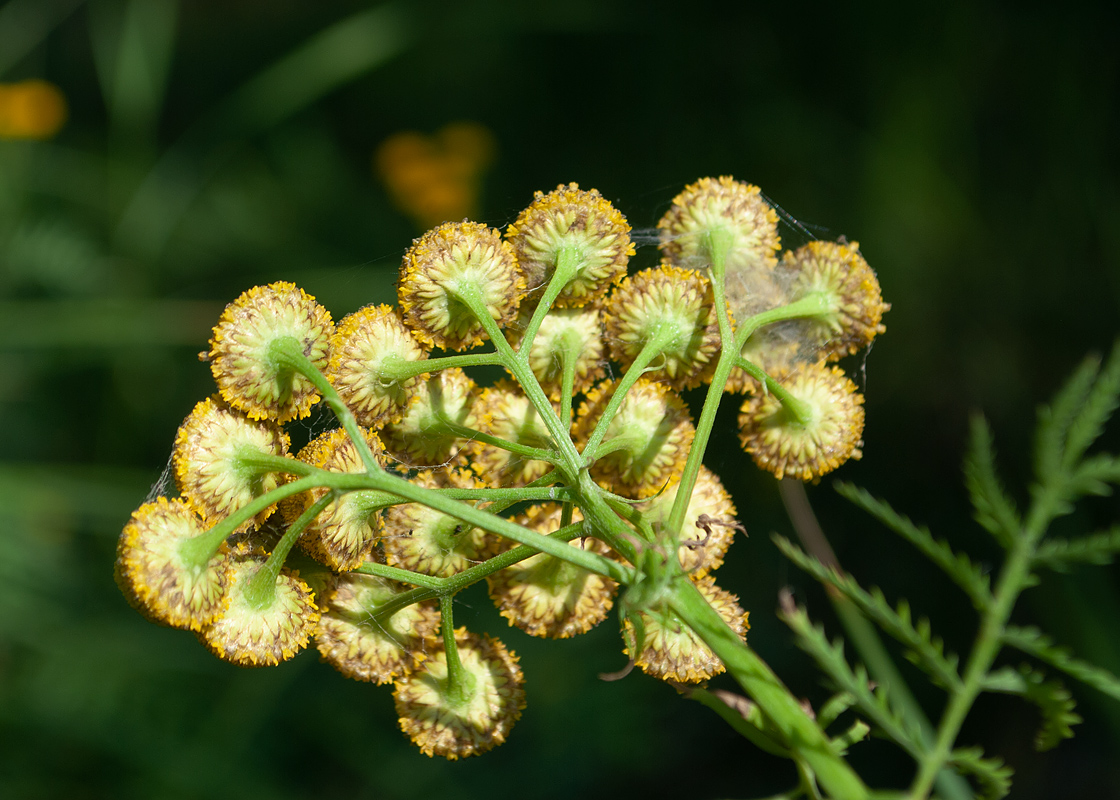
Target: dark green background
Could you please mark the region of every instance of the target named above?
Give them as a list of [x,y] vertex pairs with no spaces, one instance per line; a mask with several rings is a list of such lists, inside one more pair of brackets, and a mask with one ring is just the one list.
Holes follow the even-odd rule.
[[[710,713],[641,674],[605,684],[596,675],[624,664],[611,624],[573,642],[538,642],[504,626],[480,590],[464,595],[456,620],[498,634],[523,657],[529,706],[508,743],[488,756],[452,764],[420,756],[397,732],[389,690],[346,681],[309,654],[272,670],[244,671],[212,659],[189,634],[153,627],[126,606],[110,579],[118,530],[161,477],[179,421],[212,388],[206,367],[194,360],[223,304],[254,283],[295,279],[339,317],[367,303],[392,301],[398,260],[416,232],[369,169],[375,145],[399,130],[435,131],[452,120],[477,120],[492,129],[500,148],[482,195],[483,221],[503,226],[540,190],[570,181],[601,190],[646,234],[686,182],[725,173],[755,183],[789,214],[782,239],[794,247],[811,236],[857,239],[894,307],[872,352],[849,365],[868,396],[865,457],[840,471],[992,566],[998,553],[970,518],[958,475],[969,413],[981,408],[993,422],[1005,477],[1025,502],[1033,412],[1086,352],[1110,348],[1120,299],[1120,216],[1116,18],[1104,3],[773,4],[692,2],[400,3],[382,8],[357,37],[285,72],[267,71],[331,26],[378,8],[360,2],[16,0],[0,6],[0,80],[48,78],[67,94],[72,119],[52,142],[0,142],[0,793],[7,797],[524,797],[614,796],[621,792],[743,797],[777,792],[793,781],[790,766],[753,752]],[[778,588],[788,585],[835,632],[824,594],[778,557],[767,535],[789,531],[774,484],[733,447],[734,406],[728,403],[709,462],[732,491],[751,536],[734,547],[719,580],[752,610],[751,642],[798,694],[821,700],[817,677],[774,614]],[[1073,687],[1086,720],[1076,739],[1041,757],[1030,751],[1036,712],[1015,701],[982,700],[962,735],[1016,767],[1016,798],[1119,796],[1120,707],[1091,690]],[[845,567],[894,598],[905,593],[956,650],[967,647],[974,630],[970,606],[903,545],[836,496],[827,480],[808,491]],[[1119,672],[1117,569],[1084,568],[1029,592],[1017,618],[1046,626],[1079,654]],[[890,745],[860,744],[851,759],[875,786],[904,786],[911,767]],[[1101,499],[1062,524],[1066,533],[1094,529],[1116,519],[1116,502]],[[635,265],[656,262],[648,236]],[[919,692],[932,713],[941,698],[932,690]]]

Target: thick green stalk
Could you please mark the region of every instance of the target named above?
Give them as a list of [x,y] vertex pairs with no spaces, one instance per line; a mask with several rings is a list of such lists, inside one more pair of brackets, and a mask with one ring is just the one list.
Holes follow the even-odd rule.
[[452,607],[454,595],[442,595],[440,599],[441,615],[441,625],[447,670],[446,686],[447,694],[453,706],[459,706],[469,702],[475,689],[476,679],[474,675],[464,668],[458,652],[455,636]]
[[534,312],[522,336],[518,354],[527,364],[529,353],[536,335],[545,317],[550,310],[557,296],[577,274],[582,258],[581,252],[575,248],[564,247],[558,252],[555,268],[543,295]]
[[797,760],[802,761],[812,770],[816,778],[833,797],[845,800],[861,800],[868,797],[868,790],[856,773],[836,751],[826,735],[760,657],[740,640],[737,635],[703,597],[690,580],[682,576],[675,581],[667,597],[670,606],[677,616],[702,638],[724,664],[728,671],[757,704]]
[[388,355],[380,362],[379,367],[382,377],[394,382],[404,381],[417,376],[456,367],[461,368],[480,366],[497,365],[501,363],[500,355],[496,352],[454,355],[432,359],[410,360],[404,359],[395,354]]

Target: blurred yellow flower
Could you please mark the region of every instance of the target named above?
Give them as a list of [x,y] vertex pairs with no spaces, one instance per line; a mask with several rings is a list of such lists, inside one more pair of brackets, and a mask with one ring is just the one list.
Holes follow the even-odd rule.
[[481,124],[470,122],[456,122],[446,126],[431,137],[414,131],[397,133],[387,139],[378,147],[373,160],[374,170],[387,187],[395,205],[425,230],[444,222],[459,221],[476,216],[482,174],[493,160],[496,148],[493,134]]
[[0,139],[47,139],[53,137],[61,128],[67,119],[67,106],[65,97],[59,88],[43,80],[28,80],[17,83],[0,84]]

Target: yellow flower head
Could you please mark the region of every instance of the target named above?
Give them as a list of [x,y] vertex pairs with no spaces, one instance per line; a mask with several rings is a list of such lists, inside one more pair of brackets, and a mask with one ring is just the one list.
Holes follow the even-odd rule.
[[[588,631],[608,616],[618,586],[613,580],[544,554],[538,554],[487,577],[490,595],[502,615],[513,625],[533,636],[555,638],[568,638]],[[557,531],[561,518],[561,506],[553,503],[532,507],[515,521],[543,535]],[[609,548],[596,538],[570,540],[570,546],[594,551],[604,555],[610,553]],[[573,522],[581,520],[582,516],[577,508],[573,515]]]
[[822,356],[832,360],[854,353],[870,344],[876,335],[885,331],[880,319],[891,306],[883,301],[877,277],[860,253],[858,242],[842,243],[814,241],[784,256],[779,269],[790,275],[789,294],[791,302],[816,293],[820,295],[830,309],[830,314],[823,318],[817,318],[808,323],[811,331],[810,344],[820,346]]
[[[344,494],[325,508],[305,529],[299,540],[300,547],[312,557],[336,571],[349,571],[367,561],[381,533],[381,506],[371,499],[369,492],[355,491]],[[342,473],[365,473],[366,469],[357,449],[343,429],[334,429],[318,437],[303,448],[297,456],[299,460],[328,471]],[[325,495],[328,489],[316,488],[292,498],[285,515],[292,520]],[[366,440],[378,461],[383,459],[381,442],[374,432],[366,430]]]
[[534,201],[507,229],[506,236],[513,245],[525,274],[529,291],[536,291],[547,284],[555,271],[561,251],[569,251],[579,260],[577,271],[558,295],[555,306],[580,307],[599,297],[613,284],[617,284],[625,275],[629,258],[635,252],[629,236],[630,228],[623,215],[595,190],[583,191],[574,182],[546,194],[536,192]]
[[[495,537],[420,503],[403,503],[386,509],[384,513],[383,551],[388,565],[438,577],[446,577],[463,571],[494,554],[496,546]],[[431,489],[450,488],[480,488],[482,484],[470,469],[420,471],[412,481],[420,486]]]
[[402,730],[427,756],[439,755],[452,760],[486,752],[504,742],[525,705],[522,673],[515,655],[496,639],[469,633],[464,629],[455,630],[455,639],[460,659],[473,684],[465,698],[456,702],[448,691],[448,672],[445,652],[440,648],[415,671],[397,680],[394,691],[396,708]]
[[464,297],[475,296],[499,326],[506,326],[516,318],[519,302],[525,290],[525,280],[512,248],[501,239],[501,233],[478,222],[444,223],[414,242],[404,258],[398,296],[404,320],[419,341],[448,350],[461,350],[480,344],[486,337],[483,326],[463,301]]
[[[679,541],[678,557],[681,567],[694,578],[700,577],[716,569],[723,563],[724,557],[733,540],[737,524],[735,507],[730,497],[717,476],[706,467],[701,466],[687,509]],[[668,521],[680,484],[679,480],[673,483],[662,493],[639,505],[645,519],[658,531]]]
[[[578,308],[552,308],[544,318],[531,346],[528,358],[530,367],[540,383],[554,401],[559,401],[563,375],[563,353],[574,353],[574,372],[573,394],[585,392],[596,381],[604,377],[605,354],[600,309],[589,305]],[[507,332],[507,337],[516,349],[520,346],[523,331],[531,316],[523,306],[518,325]]]
[[[640,612],[644,630],[644,640],[639,654],[635,658],[630,651],[630,644],[625,645],[625,651],[645,673],[660,679],[680,683],[699,683],[725,671],[723,663],[699,637],[666,607]],[[739,606],[737,597],[716,586],[711,575],[696,580],[696,585],[702,595],[736,633],[744,639],[749,627],[748,614]],[[636,633],[633,625],[627,620],[625,640],[632,642]]]
[[[621,494],[632,497],[645,497],[655,494],[683,468],[695,433],[688,410],[683,401],[665,385],[644,378],[638,380],[627,394],[618,411],[610,421],[599,449],[607,452],[595,460],[590,472],[596,479]],[[607,382],[591,390],[580,409],[575,425],[576,440],[585,442],[606,408],[617,382]]]
[[772,473],[779,479],[788,476],[804,481],[813,480],[833,470],[850,458],[860,458],[864,420],[863,397],[841,369],[819,362],[798,365],[780,380],[781,385],[807,410],[808,418],[799,422],[772,393],[758,393],[743,404],[739,419],[741,444],[758,466]]
[[675,390],[694,387],[710,379],[720,348],[719,328],[713,310],[713,295],[709,280],[696,271],[666,265],[645,270],[627,278],[612,295],[606,308],[605,330],[613,358],[627,368],[651,340],[669,336],[660,350],[661,357],[653,363],[661,365],[656,374],[667,379],[668,384]]
[[325,369],[328,362],[328,344],[335,330],[329,312],[292,283],[277,282],[251,288],[226,308],[213,332],[207,357],[222,397],[233,407],[244,412],[252,419],[268,418],[281,422],[308,416],[311,408],[319,399],[318,393],[306,378],[276,361],[270,350],[271,345],[279,338],[291,338],[298,342],[302,351],[319,370]]
[[160,498],[137,509],[125,527],[119,540],[117,555],[117,574],[122,590],[150,619],[173,627],[198,630],[224,612],[227,581],[227,559],[224,549],[203,565],[188,563],[180,553],[180,545],[203,533],[205,529],[197,514],[183,501]]
[[430,603],[411,604],[384,618],[377,614],[389,601],[411,588],[388,579],[357,573],[331,577],[322,600],[322,614],[315,632],[316,645],[323,658],[347,677],[379,684],[387,683],[412,670],[426,658],[426,652],[437,645],[436,633],[440,622],[439,609]]
[[[553,447],[552,439],[540,416],[523,392],[513,383],[504,380],[483,390],[473,409],[480,430],[505,441],[547,450]],[[545,474],[550,467],[549,462],[528,459],[493,445],[476,440],[468,445],[475,467],[491,486],[523,486]]]
[[427,350],[420,345],[401,319],[396,309],[387,305],[366,307],[342,319],[331,342],[331,356],[326,375],[343,400],[355,415],[360,424],[373,428],[398,420],[406,407],[413,391],[421,380],[421,376],[397,379],[393,372],[394,364],[424,360],[428,357]]
[[418,384],[407,408],[399,420],[382,428],[382,437],[388,452],[404,464],[413,467],[436,466],[448,463],[460,455],[468,441],[446,428],[444,418],[464,427],[475,427],[476,419],[473,408],[477,391],[476,383],[459,368],[441,370]]
[[776,262],[776,252],[780,246],[777,214],[762,198],[758,187],[723,176],[717,179],[704,178],[689,186],[673,200],[671,207],[658,224],[661,234],[662,255],[671,263],[684,268],[696,269],[708,266],[712,259],[711,247],[713,234],[727,239],[725,267],[729,275],[734,270],[772,269]]
[[199,638],[213,654],[224,660],[246,667],[272,666],[292,657],[306,646],[319,620],[320,614],[310,587],[293,572],[283,568],[277,580],[272,602],[263,608],[252,603],[245,593],[248,583],[265,562],[263,556],[242,555],[231,562],[230,571],[229,604],[225,614],[199,632]]
[[0,84],[0,139],[20,139],[43,140],[51,138],[64,126],[68,113],[65,96],[54,84],[40,80],[28,80],[11,84]]
[[[254,455],[283,456],[288,452],[289,437],[283,430],[266,421],[253,421],[229,407],[218,398],[209,398],[197,404],[178,430],[172,458],[177,485],[181,493],[208,524],[213,524],[284,482],[283,478],[275,473],[252,464],[251,460]],[[260,525],[276,508],[271,506],[257,515],[256,522]],[[252,526],[253,520],[248,520],[240,529]]]

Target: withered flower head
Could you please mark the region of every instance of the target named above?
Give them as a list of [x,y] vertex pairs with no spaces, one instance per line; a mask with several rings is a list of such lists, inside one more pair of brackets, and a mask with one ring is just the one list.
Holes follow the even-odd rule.
[[661,234],[661,247],[664,257],[674,265],[690,269],[698,269],[711,264],[713,234],[728,239],[724,268],[730,273],[735,270],[772,269],[777,262],[776,253],[780,246],[777,214],[763,199],[758,187],[723,176],[717,179],[704,178],[689,186],[673,200],[671,207],[658,224]]
[[[681,683],[699,683],[725,671],[725,665],[689,627],[667,608],[658,608],[640,612],[644,628],[644,638],[641,651],[634,661],[645,673],[660,679]],[[744,639],[749,626],[748,615],[739,605],[737,597],[716,586],[711,575],[696,580],[696,586],[707,601],[739,636]],[[626,624],[627,641],[632,641],[635,634],[634,625]],[[628,643],[624,652],[633,657]]]
[[444,419],[468,428],[475,427],[476,419],[473,410],[477,389],[476,383],[459,368],[451,368],[435,373],[418,384],[408,406],[399,420],[384,427],[381,435],[388,452],[407,466],[420,467],[441,465],[452,461],[467,444],[465,439],[449,430]]
[[282,338],[294,338],[305,356],[321,371],[327,366],[329,341],[335,331],[330,314],[310,296],[291,283],[278,282],[251,288],[226,308],[213,332],[207,357],[223,400],[253,419],[271,419],[281,422],[308,416],[311,408],[321,398],[309,380],[277,361],[271,351],[273,343]]
[[709,280],[698,272],[664,264],[657,268],[642,271],[626,279],[612,295],[606,308],[605,330],[613,358],[628,368],[651,339],[661,342],[658,376],[664,376],[673,389],[693,388],[711,377],[720,348],[720,335],[713,307],[713,294]]
[[870,344],[876,335],[885,331],[880,319],[891,306],[883,302],[880,288],[876,275],[859,252],[858,242],[844,243],[813,241],[795,251],[786,253],[779,267],[790,274],[789,298],[793,301],[815,294],[820,295],[830,312],[808,322],[811,333],[810,343],[820,347],[822,356],[832,360],[854,353]]
[[272,666],[292,657],[305,647],[318,622],[320,616],[311,588],[295,573],[283,568],[278,578],[271,603],[262,608],[255,605],[246,594],[248,583],[265,562],[263,556],[241,555],[232,559],[230,569],[229,604],[225,614],[199,632],[199,638],[213,654],[224,660],[246,667]]
[[[599,451],[609,451],[596,459],[591,468],[592,476],[618,493],[633,497],[646,497],[656,493],[683,468],[695,433],[688,410],[683,401],[666,386],[644,378],[638,380],[627,394],[614,417],[609,421]],[[606,382],[591,390],[580,409],[575,425],[575,436],[578,442],[586,442],[606,407],[618,382]]]
[[[573,394],[586,392],[592,383],[603,378],[605,358],[601,319],[601,313],[597,307],[589,305],[577,308],[552,308],[545,317],[533,341],[529,354],[529,365],[538,380],[554,401],[559,401],[563,375],[564,357],[573,358]],[[523,307],[518,326],[507,331],[507,337],[515,348],[520,346],[522,333],[530,318]]]
[[[344,494],[325,508],[305,529],[299,540],[300,547],[312,557],[336,571],[348,571],[356,568],[367,560],[381,533],[381,507],[369,492],[354,491]],[[336,429],[322,434],[303,448],[296,457],[301,461],[331,472],[364,474],[366,469],[357,448],[343,429]],[[324,496],[329,489],[316,488],[291,498],[286,515],[291,521]],[[382,445],[375,432],[365,430],[366,439],[376,459],[383,460]]]
[[525,279],[513,250],[497,231],[478,222],[445,223],[416,240],[405,256],[397,292],[404,320],[420,342],[450,350],[461,350],[480,344],[486,337],[483,326],[463,301],[464,297],[475,296],[499,326],[506,326],[516,317],[520,299],[525,291]]
[[[552,439],[543,421],[525,395],[511,382],[502,380],[496,385],[483,390],[473,409],[479,430],[509,442],[547,450],[553,447]],[[475,467],[491,486],[523,486],[545,474],[551,465],[545,461],[528,459],[496,446],[477,440],[470,443],[469,448]]]
[[580,307],[595,299],[625,276],[629,258],[635,252],[629,236],[630,227],[623,216],[595,190],[585,191],[572,183],[559,186],[549,194],[535,193],[534,200],[507,229],[506,236],[513,245],[526,276],[528,289],[532,292],[546,286],[555,271],[562,251],[568,251],[579,265],[575,274],[560,292],[555,303],[558,307]]
[[137,510],[126,525],[118,542],[116,572],[126,597],[151,619],[173,627],[198,630],[222,613],[225,607],[225,592],[228,581],[225,548],[202,565],[189,562],[181,554],[179,546],[205,532],[201,519],[186,503],[161,497]]
[[386,305],[366,307],[342,319],[331,342],[331,356],[326,375],[361,425],[376,428],[387,422],[396,422],[403,413],[414,390],[423,376],[398,379],[394,373],[394,365],[423,360],[428,357],[427,350],[418,343],[393,307]]
[[[438,577],[446,577],[462,571],[492,555],[496,544],[492,535],[420,503],[403,503],[386,509],[384,513],[383,547],[386,561],[389,565]],[[426,488],[479,488],[482,484],[470,469],[445,469],[437,471],[421,471],[412,481]]]
[[798,365],[779,382],[807,411],[808,417],[799,423],[772,393],[758,393],[743,404],[739,418],[741,443],[757,465],[780,478],[787,476],[806,481],[815,479],[833,470],[850,458],[861,458],[862,433],[864,422],[863,398],[840,368],[820,362]]
[[[717,476],[706,467],[701,466],[687,509],[680,534],[679,561],[683,569],[693,577],[700,577],[718,568],[723,562],[724,556],[733,540],[737,524],[735,507],[730,497]],[[639,505],[646,520],[657,530],[668,521],[680,484],[678,480],[668,486],[664,492]]]
[[412,670],[427,657],[426,652],[437,645],[436,633],[440,622],[439,610],[430,603],[412,604],[386,616],[379,615],[380,608],[410,588],[388,579],[357,573],[351,573],[330,578],[321,603],[323,610],[315,633],[316,645],[323,658],[348,677],[378,684],[387,683]]
[[[487,577],[490,595],[503,616],[513,625],[535,637],[566,638],[586,632],[606,618],[613,604],[613,597],[618,587],[613,580],[544,554],[538,554]],[[515,521],[541,534],[549,534],[558,529],[561,519],[561,505],[545,504],[531,508]],[[606,556],[611,550],[602,542],[594,538],[578,539],[569,542],[570,546],[591,550]],[[583,519],[577,508],[573,515],[573,522]]]
[[522,673],[515,655],[496,639],[468,633],[465,628],[456,630],[455,637],[459,657],[473,684],[464,699],[456,701],[448,690],[446,654],[441,647],[415,671],[397,680],[395,687],[395,702],[402,730],[428,756],[438,755],[453,760],[483,753],[504,742],[525,705]]
[[[209,398],[197,404],[178,430],[172,458],[177,485],[181,493],[208,524],[213,524],[285,482],[277,474],[252,463],[254,455],[283,456],[288,452],[289,437],[282,429],[267,421],[253,421],[230,408],[219,399]],[[270,506],[255,517],[259,525],[276,509]],[[247,520],[238,530],[243,530],[252,525],[253,520]]]

